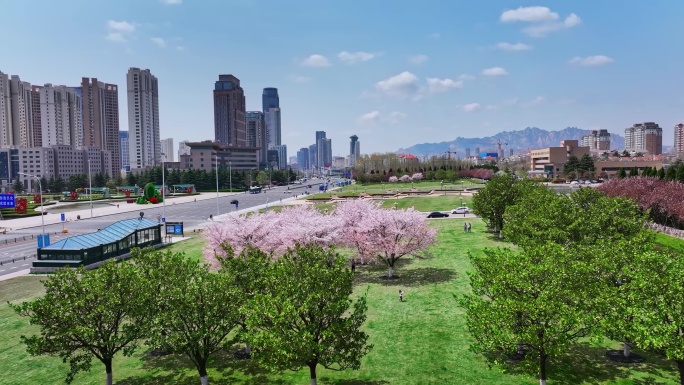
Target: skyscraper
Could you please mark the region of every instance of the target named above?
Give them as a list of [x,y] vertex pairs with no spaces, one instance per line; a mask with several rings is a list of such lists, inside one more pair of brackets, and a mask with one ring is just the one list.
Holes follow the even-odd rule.
[[646,122],[635,124],[631,127],[625,129],[625,148],[629,150],[640,152],[645,151],[652,155],[657,155],[662,154],[662,128],[657,124],[653,122]]
[[263,112],[259,111],[249,111],[246,113],[247,137],[247,147],[260,147],[258,157],[260,164],[267,164],[267,155],[268,145],[266,124]]
[[11,105],[10,77],[0,71],[0,146],[7,147],[11,145],[12,118]]
[[33,134],[34,146],[38,147],[42,147],[42,127],[41,114],[40,97],[40,93],[41,87],[37,86],[31,86],[31,104],[32,112],[31,111],[32,118],[32,126]]
[[590,147],[590,151],[606,151],[610,150],[610,142],[611,136],[605,128],[600,130],[593,130],[587,135],[581,137],[581,145],[584,147]]
[[63,85],[55,86],[51,84],[45,84],[40,90],[40,105],[42,140],[42,146],[47,147],[55,145],[69,145],[75,147],[80,147],[83,145],[82,99],[77,90]]
[[356,160],[359,154],[360,146],[360,142],[358,141],[358,137],[357,135],[354,135],[350,136],[350,150],[349,163],[352,168],[356,163]]
[[287,146],[285,145],[280,145],[278,146],[273,146],[268,149],[270,150],[274,150],[278,152],[278,160],[277,165],[270,164],[272,165],[270,166],[276,166],[277,168],[282,170],[287,168]]
[[317,141],[316,147],[317,145],[317,160],[319,168],[327,167],[331,167],[332,163],[332,158],[331,139],[326,138],[322,138]]
[[317,145],[313,144],[308,147],[309,152],[309,161],[308,165],[310,169],[317,168]]
[[156,165],[160,159],[160,148],[158,86],[158,79],[151,74],[150,70],[131,67],[127,72],[127,86],[129,141],[130,166],[132,170]]
[[324,131],[316,131],[315,133],[316,141],[318,141],[320,139],[325,139],[326,137],[326,132]]
[[266,129],[268,137],[267,144],[269,147],[281,145],[282,144],[281,135],[281,112],[280,108],[271,107],[265,114]]
[[160,147],[161,149],[160,158],[162,162],[174,162],[174,153],[175,153],[174,149],[173,138],[168,138],[164,139],[161,139],[161,143]]
[[279,101],[278,88],[264,88],[262,95],[262,112],[266,113],[271,108],[280,108]]
[[302,147],[297,153],[297,162],[299,170],[308,170],[310,166],[309,165],[309,149],[305,147]]
[[674,138],[674,145],[675,153],[680,159],[684,159],[684,124],[680,123],[680,124],[675,125]]
[[21,81],[19,76],[13,75],[10,80],[10,84],[12,117],[12,125],[11,140],[15,146],[24,147],[30,147],[34,146],[33,117],[32,119],[33,107],[32,87],[30,83]]
[[106,171],[112,176],[118,175],[122,166],[120,156],[119,115],[118,96],[118,86],[101,82],[94,78],[82,77],[81,89],[84,138],[84,145],[110,151],[111,155],[111,170]]
[[120,151],[121,169],[130,170],[130,165],[129,142],[129,131],[119,131],[120,145]]
[[215,141],[224,146],[247,147],[246,122],[245,118],[246,112],[245,99],[244,92],[240,85],[240,81],[234,76],[229,74],[227,75],[219,75],[219,80],[215,82],[215,87],[213,92],[214,102]]

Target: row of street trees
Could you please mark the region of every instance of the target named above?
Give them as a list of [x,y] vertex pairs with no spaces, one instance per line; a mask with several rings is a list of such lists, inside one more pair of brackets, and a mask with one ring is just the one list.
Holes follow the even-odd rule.
[[289,249],[274,263],[268,254],[250,247],[235,256],[228,246],[216,272],[179,253],[142,251],[131,260],[120,263],[109,261],[96,270],[62,269],[45,281],[46,293],[42,298],[12,306],[19,314],[29,317],[31,324],[41,327],[38,335],[21,336],[31,355],[57,355],[71,366],[65,382],[70,383],[78,372],[90,370],[93,358],[101,361],[105,368],[107,385],[113,384],[113,359],[119,352],[130,357],[143,343],[154,350],[185,356],[194,364],[202,385],[209,384],[207,366],[210,356],[239,342],[248,343],[248,353],[264,367],[276,371],[310,369],[311,384],[316,384],[316,369],[319,365],[334,370],[359,369],[361,358],[373,347],[367,343],[368,335],[360,329],[366,318],[366,294],[352,301],[353,277],[345,259],[333,250],[310,244]]
[[484,355],[490,362],[504,366],[513,359],[522,359],[523,367],[536,371],[541,385],[546,385],[548,359],[562,355],[583,337],[604,337],[624,341],[624,356],[631,356],[630,346],[655,352],[676,362],[684,385],[684,314],[681,309],[684,292],[684,261],[681,257],[658,251],[654,247],[654,234],[644,227],[645,218],[640,208],[627,199],[608,197],[595,189],[583,188],[568,195],[557,194],[544,186],[526,182],[511,182],[506,185],[503,180],[489,191],[489,197],[503,207],[503,235],[518,248],[485,249],[483,255],[471,254],[474,271],[470,276],[473,293],[458,298],[460,305],[465,308],[468,328],[475,339],[470,350]]

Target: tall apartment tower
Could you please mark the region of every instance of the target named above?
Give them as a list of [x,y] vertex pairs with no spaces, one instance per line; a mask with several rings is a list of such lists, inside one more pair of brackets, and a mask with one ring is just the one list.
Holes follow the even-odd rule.
[[465,156],[466,158],[470,158],[471,154],[471,150],[470,148],[466,148],[465,151]]
[[82,77],[81,88],[84,139],[84,145],[109,151],[111,155],[111,170],[106,171],[112,176],[117,176],[120,172],[122,165],[120,146],[119,123],[118,85],[103,83],[96,78]]
[[7,147],[11,145],[12,127],[11,96],[10,87],[10,77],[6,74],[0,72],[0,147]]
[[119,131],[120,145],[120,151],[121,169],[130,170],[130,164],[129,141],[129,131]]
[[276,146],[272,146],[268,150],[277,151],[278,155],[278,161],[276,166],[280,169],[283,170],[287,168],[287,146],[285,145],[280,145]]
[[266,122],[265,120],[264,113],[260,111],[248,111],[246,114],[247,138],[247,147],[259,147],[258,159],[260,164],[267,164],[267,154],[268,146]]
[[313,144],[308,147],[309,151],[309,168],[313,168],[312,169],[317,167],[317,144]]
[[263,89],[262,98],[262,111],[264,114],[266,124],[267,142],[267,147],[278,146],[282,144],[281,115],[279,100],[278,89],[270,87]]
[[245,114],[246,116],[245,98],[243,89],[241,88],[239,79],[232,75],[219,75],[219,80],[215,82],[215,87],[213,92],[214,102],[215,141],[224,146],[247,147],[246,123]]
[[55,86],[51,84],[45,84],[40,90],[40,106],[42,147],[47,147],[55,145],[68,145],[74,147],[82,147],[83,145],[82,100],[78,91],[72,88],[63,85]]
[[319,168],[326,167],[331,167],[332,163],[331,139],[327,138],[322,138],[317,141],[317,159]]
[[270,110],[270,108],[280,108],[279,101],[278,88],[264,88],[262,95],[262,112],[266,112]]
[[593,130],[587,135],[581,137],[581,146],[590,148],[590,151],[610,151],[610,141],[611,137],[609,132],[605,129],[600,130]]
[[42,147],[42,127],[41,112],[40,95],[41,87],[35,85],[31,87],[31,106],[32,110],[31,114],[32,120],[32,125],[34,145],[36,147]]
[[32,87],[30,83],[21,81],[19,76],[13,75],[10,80],[12,120],[11,140],[13,145],[25,148],[34,146],[33,111],[33,106]]
[[657,124],[653,122],[646,122],[635,124],[631,127],[625,129],[625,148],[629,150],[640,152],[647,152],[652,155],[657,155],[662,154],[662,128]]
[[160,146],[161,150],[160,155],[160,160],[163,162],[174,162],[174,155],[175,151],[173,142],[173,138],[160,139]]
[[129,139],[129,152],[130,166],[132,170],[155,166],[160,160],[160,132],[158,90],[158,79],[151,74],[150,70],[130,67],[127,74],[127,92]]
[[354,135],[350,136],[350,146],[349,163],[352,168],[356,163],[356,159],[360,154],[360,142],[358,141],[358,137],[357,135]]
[[679,124],[675,125],[674,136],[674,145],[675,153],[679,159],[684,159],[684,123]]
[[309,163],[309,149],[306,147],[302,147],[297,153],[297,163],[300,171],[301,170],[307,170],[310,168]]

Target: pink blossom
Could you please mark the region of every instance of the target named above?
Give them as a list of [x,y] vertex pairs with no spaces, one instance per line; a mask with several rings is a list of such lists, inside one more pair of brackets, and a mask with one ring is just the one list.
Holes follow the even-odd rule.
[[292,207],[283,209],[279,214],[278,231],[271,235],[278,240],[278,244],[273,251],[279,254],[284,253],[287,249],[292,248],[298,243],[302,245],[311,244],[315,244],[325,247],[333,245],[338,241],[339,225],[339,217],[332,215],[325,215],[312,206],[306,205],[299,205]]
[[424,177],[422,173],[414,173],[411,177],[412,180],[415,181],[419,181],[424,179]]
[[391,176],[388,178],[388,182],[393,183],[394,183],[398,182],[398,178],[395,176]]
[[398,179],[402,182],[409,182],[411,181],[411,177],[408,175],[404,175]]

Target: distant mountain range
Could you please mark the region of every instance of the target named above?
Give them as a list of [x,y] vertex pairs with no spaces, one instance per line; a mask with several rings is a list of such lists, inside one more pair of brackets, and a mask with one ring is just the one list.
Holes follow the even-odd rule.
[[[476,149],[479,148],[479,152],[497,152],[497,142],[506,143],[502,148],[507,156],[512,148],[515,154],[528,151],[528,150],[555,146],[559,146],[561,140],[580,140],[582,136],[589,134],[592,130],[585,130],[574,127],[568,127],[559,131],[549,131],[535,127],[528,127],[524,130],[512,131],[504,131],[489,137],[479,138],[468,138],[458,137],[454,140],[446,142],[417,144],[406,148],[399,149],[398,153],[407,153],[420,156],[442,155],[447,151],[457,152],[453,156],[465,157],[466,149],[470,149],[471,156],[476,154]],[[624,138],[617,134],[611,133],[611,149],[624,149]]]

